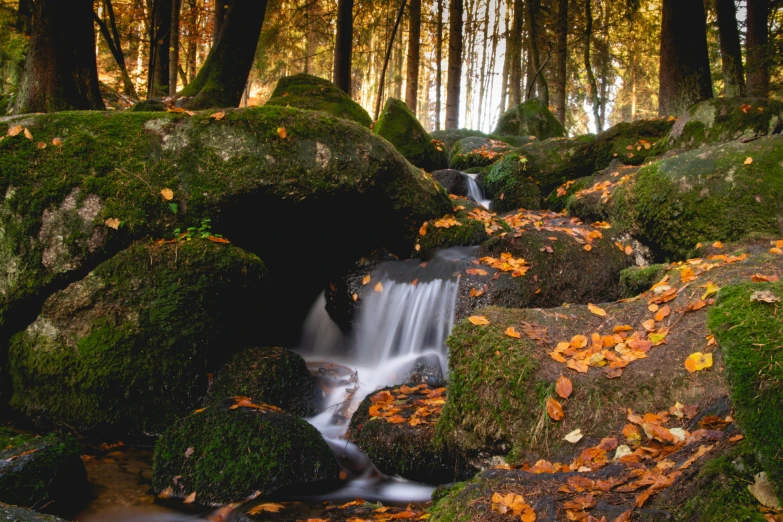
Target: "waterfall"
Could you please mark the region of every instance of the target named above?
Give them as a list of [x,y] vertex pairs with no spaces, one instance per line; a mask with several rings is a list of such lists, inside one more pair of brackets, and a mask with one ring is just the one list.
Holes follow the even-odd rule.
[[463,173],[468,183],[468,195],[485,208],[489,210],[491,205],[491,200],[486,199],[486,196],[481,186],[477,180],[477,174]]

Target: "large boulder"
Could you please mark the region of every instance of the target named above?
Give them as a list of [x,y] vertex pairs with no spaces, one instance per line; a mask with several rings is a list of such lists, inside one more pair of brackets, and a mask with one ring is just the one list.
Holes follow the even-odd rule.
[[781,133],[783,129],[783,102],[760,98],[717,98],[698,103],[681,116],[677,120],[663,144],[665,149],[693,149],[716,144],[734,141],[749,141],[757,138]]
[[510,231],[508,225],[493,212],[488,211],[479,205],[466,199],[458,198],[453,200],[453,213],[424,222],[419,231],[420,235],[411,256],[426,256],[440,249],[463,246],[477,246],[494,236]]
[[619,123],[599,134],[593,139],[584,143],[583,147],[575,155],[583,156],[593,163],[591,170],[587,175],[607,168],[613,160],[617,159],[627,165],[640,165],[657,152],[659,143],[663,142],[672,128],[674,122],[668,119],[653,119]]
[[521,208],[536,210],[541,208],[542,202],[542,194],[540,186],[527,172],[528,159],[517,151],[506,154],[499,160],[479,175],[478,179],[484,190],[487,197],[492,200],[492,210],[499,212],[512,211]]
[[[421,221],[448,213],[450,206],[446,192],[427,175],[411,167],[391,145],[355,123],[314,112],[280,107],[264,107],[196,114],[108,113],[87,112],[28,115],[2,120],[13,133],[0,141],[0,227],[4,231],[0,241],[0,339],[32,321],[40,304],[54,288],[73,282],[106,258],[128,246],[134,239],[171,237],[176,228],[198,227],[204,218],[212,218],[212,227],[242,247],[261,256],[287,292],[302,298],[275,302],[268,312],[282,324],[299,324],[330,274],[341,271],[361,256],[383,245],[398,253],[409,253]],[[296,223],[308,223],[307,241],[280,220],[282,216],[296,216]],[[331,254],[315,265],[308,258],[320,250]],[[269,334],[295,333],[293,329],[279,328]],[[34,140],[26,139],[18,125],[28,129]]]
[[301,356],[284,348],[273,348],[248,348],[235,353],[219,371],[210,389],[208,398],[210,402],[221,401],[227,398],[239,396],[250,397],[254,400],[275,406],[295,415],[308,417],[317,413],[324,395],[318,388],[316,380],[311,374]]
[[207,374],[216,371],[231,351],[247,343],[257,326],[260,303],[265,298],[264,265],[257,257],[232,246],[198,239],[166,244],[138,243],[95,268],[89,275],[47,298],[37,319],[10,340],[9,363],[13,386],[12,406],[26,415],[62,424],[86,434],[122,434],[159,433],[179,417],[196,406],[207,391]]
[[447,191],[451,195],[466,197],[469,192],[468,178],[461,171],[452,169],[444,169],[432,173],[433,178],[441,184]]
[[153,469],[153,488],[156,493],[183,498],[195,493],[195,502],[208,505],[217,503],[223,504],[242,500],[255,491],[267,495],[287,486],[337,480],[339,472],[337,461],[318,431],[313,426],[270,405],[252,402],[246,398],[238,398],[197,411],[180,420],[160,437],[155,446]]
[[302,73],[292,76],[285,76],[281,78],[265,105],[289,107],[300,109],[322,111],[338,117],[354,121],[367,128],[371,126],[372,120],[367,112],[349,96],[332,82],[312,75]]
[[511,146],[503,142],[489,138],[473,137],[460,140],[452,147],[449,159],[449,168],[464,171],[473,168],[483,168],[488,166],[497,161],[502,154],[510,150]]
[[539,99],[533,98],[510,109],[501,116],[495,131],[495,135],[530,136],[535,136],[539,141],[554,137],[562,137],[566,136],[565,128]]
[[428,172],[448,168],[448,155],[446,150],[429,135],[403,101],[393,98],[389,98],[384,107],[383,111],[374,126],[374,132],[392,143],[397,150],[412,164]]
[[76,438],[70,435],[60,436],[53,433],[42,437],[15,433],[7,428],[0,428],[0,489],[0,502],[29,507],[56,509],[61,512],[76,507],[87,498],[89,491],[86,472],[80,457],[80,448]]
[[445,145],[444,150],[450,151],[456,142],[469,137],[480,137],[485,138],[489,136],[485,133],[477,130],[465,129],[444,129],[442,130],[437,130],[430,133],[431,136]]

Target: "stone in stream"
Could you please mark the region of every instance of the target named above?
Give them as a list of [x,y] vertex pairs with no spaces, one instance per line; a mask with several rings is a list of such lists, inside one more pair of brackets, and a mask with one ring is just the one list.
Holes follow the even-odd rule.
[[195,502],[204,505],[229,503],[243,500],[257,490],[265,496],[288,486],[338,481],[339,467],[332,452],[316,428],[300,418],[287,414],[272,406],[247,400],[229,400],[197,410],[179,421],[165,432],[156,442],[153,469],[153,490],[159,495],[185,498],[195,493]]
[[446,169],[442,170],[439,170],[432,173],[433,178],[441,184],[450,195],[465,197],[468,195],[468,181],[466,176],[458,170],[450,169]]
[[183,414],[197,407],[207,390],[207,374],[215,372],[232,352],[254,337],[265,289],[265,266],[258,257],[233,246],[200,239],[162,244],[139,242],[94,269],[89,275],[47,298],[37,319],[12,339],[9,354],[9,369],[13,382],[12,407],[44,424],[65,425],[91,436],[111,435],[122,436],[159,433]]
[[478,181],[484,189],[487,197],[493,201],[493,211],[500,212],[505,212],[523,208],[533,210],[541,209],[542,192],[539,184],[527,174],[527,158],[520,150],[507,153],[499,160],[479,175]]
[[[16,433],[7,428],[0,428],[0,490],[0,503],[5,503],[34,508],[46,508],[61,511],[72,509],[88,497],[89,491],[85,469],[80,457],[80,448],[76,439],[70,435],[61,436],[52,433],[43,437]],[[18,512],[24,520],[26,510],[0,504],[0,520],[4,520],[4,516]]]
[[449,168],[464,171],[473,168],[483,168],[492,164],[500,158],[502,154],[508,151],[512,148],[509,144],[491,138],[473,137],[469,137],[456,142],[452,148],[449,158]]
[[393,98],[388,98],[382,112],[373,128],[375,133],[392,143],[397,150],[412,164],[428,172],[448,168],[448,152],[430,136],[403,101]]
[[498,135],[529,136],[535,136],[539,141],[554,137],[563,137],[567,135],[563,126],[540,100],[535,97],[525,102],[511,108],[502,115],[498,122],[495,132]]

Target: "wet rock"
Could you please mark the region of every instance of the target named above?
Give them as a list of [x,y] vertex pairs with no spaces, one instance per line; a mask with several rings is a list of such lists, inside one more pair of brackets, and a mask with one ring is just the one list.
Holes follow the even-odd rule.
[[465,175],[458,170],[450,169],[443,170],[439,170],[432,173],[433,178],[444,186],[449,194],[464,197],[468,195],[468,181]]
[[465,129],[445,129],[431,132],[430,135],[435,139],[441,142],[445,145],[444,150],[450,151],[456,142],[469,137],[480,137],[485,138],[489,136],[487,134],[477,130]]
[[323,395],[316,385],[316,380],[310,373],[302,357],[284,348],[248,348],[234,354],[218,373],[209,391],[208,402],[219,402],[227,398],[238,396],[244,396],[256,401],[276,406],[290,413],[305,417],[315,415],[321,404]]
[[398,380],[402,383],[427,384],[431,386],[436,386],[440,383],[446,382],[445,380],[440,357],[430,353],[430,355],[423,355],[419,357],[409,365],[400,369],[402,377]]
[[67,522],[64,520],[52,515],[39,513],[35,511],[21,507],[0,503],[0,521],[5,522]]
[[668,119],[656,119],[652,120],[637,120],[630,122],[622,122],[613,126],[585,143],[577,155],[591,160],[593,164],[590,174],[607,168],[613,160],[618,160],[627,165],[640,165],[648,159],[659,152],[657,145],[664,142],[672,127],[674,122]]
[[207,392],[207,374],[216,371],[234,348],[246,344],[256,329],[265,287],[265,266],[257,257],[232,246],[196,239],[169,244],[138,243],[97,267],[85,277],[47,299],[38,318],[12,339],[9,354],[10,373],[13,381],[12,407],[44,423],[65,424],[85,435],[158,433],[187,411],[194,409]]
[[514,151],[505,155],[498,161],[479,175],[479,181],[485,191],[487,197],[493,201],[493,211],[502,213],[520,208],[535,210],[540,209],[542,196],[540,185],[528,175],[526,170],[527,160],[521,153]]
[[[60,511],[72,509],[88,496],[88,486],[86,472],[80,457],[80,450],[78,442],[72,435],[60,436],[53,433],[43,437],[15,433],[3,427],[0,431],[0,483],[0,503],[4,502],[27,507],[56,509]],[[0,520],[17,512],[23,519],[27,517],[26,510],[0,504]]]
[[155,447],[153,475],[153,488],[155,493],[184,498],[195,492],[195,502],[200,504],[227,503],[242,500],[255,491],[265,495],[294,484],[306,484],[337,480],[339,467],[329,447],[315,428],[303,420],[261,403],[239,403],[229,400],[220,405],[208,406],[181,419],[158,439]]
[[433,138],[422,126],[403,101],[389,97],[378,120],[374,126],[374,132],[392,143],[399,152],[412,164],[428,172],[448,168],[448,157],[447,150],[437,143],[433,143]]
[[563,126],[539,99],[533,98],[505,112],[501,117],[495,131],[495,135],[534,136],[541,141],[549,138],[567,136]]
[[453,213],[445,215],[438,219],[429,220],[422,224],[418,241],[411,254],[412,257],[426,256],[440,249],[462,246],[478,246],[495,235],[508,231],[508,226],[494,214],[489,212],[480,205],[467,199],[453,199]]
[[490,138],[474,137],[470,137],[457,141],[452,148],[449,159],[449,168],[464,171],[474,168],[483,168],[492,164],[500,158],[502,154],[508,151],[512,148],[509,144]]
[[367,112],[349,96],[333,84],[333,82],[308,74],[303,73],[281,78],[265,105],[272,106],[292,107],[299,109],[322,111],[338,117],[354,121],[367,128],[372,124],[372,120]]

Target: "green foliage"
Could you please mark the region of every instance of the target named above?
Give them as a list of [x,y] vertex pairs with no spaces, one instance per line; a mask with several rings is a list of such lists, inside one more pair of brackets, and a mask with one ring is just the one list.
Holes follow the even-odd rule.
[[627,298],[636,296],[650,289],[652,285],[659,281],[664,275],[666,271],[667,265],[660,264],[657,264],[645,267],[630,267],[623,270],[620,274],[620,285],[622,289],[622,297]]
[[206,239],[210,237],[222,238],[222,234],[214,234],[211,230],[211,219],[207,218],[202,220],[200,226],[196,227],[188,227],[183,233],[179,227],[174,230],[174,239],[182,241],[189,241],[193,239]]

